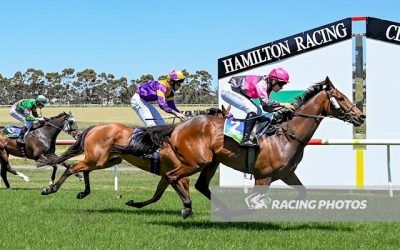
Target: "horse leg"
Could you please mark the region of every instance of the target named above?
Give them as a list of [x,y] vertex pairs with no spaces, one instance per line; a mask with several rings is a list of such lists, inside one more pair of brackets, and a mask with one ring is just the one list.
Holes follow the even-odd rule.
[[2,160],[1,161],[1,177],[7,189],[11,188],[10,187],[10,185],[7,178],[7,167],[6,163]]
[[3,181],[4,181],[7,188],[10,188],[10,185],[7,178],[7,172],[9,172],[20,177],[21,178],[26,182],[28,182],[30,181],[29,177],[24,174],[13,169],[10,165],[8,160],[8,156],[6,153],[2,153],[0,158],[2,167],[1,168],[1,174]]
[[[77,199],[82,199],[86,197],[86,196],[90,194],[90,182],[89,173],[92,171],[88,169],[82,169],[80,170],[74,170],[74,174],[78,173],[78,171],[82,171],[84,176],[85,190],[77,194]],[[118,158],[113,158],[111,159],[103,165],[98,165],[97,164],[96,169],[108,168],[122,162],[122,159]]]
[[55,176],[56,178],[57,167],[58,166],[54,165],[51,167],[53,168],[52,172],[51,179],[49,182],[49,186],[50,185],[54,184]]
[[168,187],[169,183],[166,177],[161,177],[160,181],[159,182],[155,193],[152,198],[146,201],[140,202],[135,202],[132,200],[126,202],[126,205],[138,208],[141,208],[149,204],[157,202],[161,197],[166,189]]
[[82,199],[86,197],[86,196],[90,194],[90,180],[89,176],[90,170],[85,170],[87,171],[83,171],[84,180],[85,184],[85,190],[83,192],[79,192],[77,196],[77,199]]
[[204,168],[201,172],[199,177],[195,185],[195,188],[206,197],[210,200],[211,200],[211,192],[209,188],[209,184],[211,180],[215,174],[218,166],[217,164],[214,164]]
[[41,194],[44,195],[49,195],[49,194],[57,192],[58,190],[68,177],[73,174],[77,172],[87,170],[90,168],[86,162],[80,162],[76,164],[74,164],[71,168],[67,168],[57,182],[49,187],[42,190]]
[[300,200],[304,200],[306,197],[307,192],[305,187],[298,178],[294,171],[290,173],[282,178],[281,179],[283,182],[292,187],[299,192],[298,195],[297,199]]
[[[83,177],[80,172],[78,172],[74,174],[81,182],[83,179]],[[66,162],[62,162],[61,165],[62,165],[66,168],[70,168],[71,166],[72,165]]]
[[193,214],[192,209],[191,201],[190,198],[185,191],[178,183],[179,182],[174,182],[169,184],[171,184],[171,185],[178,194],[178,195],[181,199],[184,205],[184,209],[180,212],[184,220],[185,219],[189,216]]
[[[259,193],[257,194],[265,193],[267,192],[273,180],[272,177],[265,177],[263,178],[255,178],[255,183],[254,188],[252,193]],[[264,189],[265,188],[267,189]]]

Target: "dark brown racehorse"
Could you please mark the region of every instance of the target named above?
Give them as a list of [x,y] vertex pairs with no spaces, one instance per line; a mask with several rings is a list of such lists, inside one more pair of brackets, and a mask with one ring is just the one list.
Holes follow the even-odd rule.
[[[8,159],[10,154],[19,157],[25,157],[36,161],[45,156],[55,156],[55,147],[56,139],[60,132],[64,131],[74,137],[78,132],[76,123],[74,117],[70,114],[64,112],[54,117],[46,118],[44,123],[37,125],[25,138],[25,155],[22,154],[20,148],[15,139],[8,138],[0,134],[0,152],[1,176],[7,188],[11,188],[7,178],[7,171],[24,179],[25,181],[29,181],[29,178],[23,174],[18,172],[11,167]],[[54,182],[57,166],[53,165],[53,170],[51,178],[51,182]],[[69,168],[69,163],[63,163],[63,166]]]
[[[334,87],[328,77],[323,81],[313,85],[293,104],[296,108],[293,119],[282,123],[276,134],[271,136],[261,136],[258,142],[259,148],[256,153],[254,169],[255,185],[267,185],[276,180],[280,179],[289,185],[295,185],[301,193],[305,190],[301,182],[295,174],[295,170],[303,155],[304,149],[324,117],[333,117],[351,123],[355,126],[361,126],[366,119],[362,113],[347,97]],[[190,204],[189,198],[177,184],[182,178],[201,172],[194,187],[209,199],[211,195],[209,184],[216,171],[218,164],[222,163],[241,172],[249,172],[246,163],[246,157],[247,149],[239,146],[237,142],[223,134],[225,118],[206,116],[199,116],[178,125],[172,133],[170,143],[179,160],[180,164],[166,174],[166,178],[177,191],[185,204]]]
[[[166,125],[147,128],[141,128],[133,144],[131,143],[135,128],[120,124],[114,123],[112,124],[100,125],[91,127],[87,129],[80,135],[75,144],[59,157],[50,157],[47,159],[39,161],[39,166],[58,164],[74,156],[84,153],[84,159],[65,171],[58,181],[53,185],[43,190],[41,194],[46,195],[57,192],[66,179],[72,174],[83,171],[85,183],[85,190],[78,193],[77,198],[81,199],[90,194],[90,188],[89,173],[94,170],[108,168],[120,163],[124,160],[139,168],[152,173],[151,160],[142,156],[150,154],[158,149],[160,165],[157,174],[161,176],[156,192],[152,198],[147,201],[141,202],[127,201],[127,205],[139,208],[159,200],[169,183],[165,176],[180,163],[168,142],[171,134],[176,125]],[[173,187],[185,193],[185,197],[189,197],[189,178],[181,178]],[[222,116],[221,110],[209,109],[208,113],[218,116]],[[182,210],[182,216],[185,218],[191,214],[191,209]],[[184,204],[185,208],[190,206],[190,199],[188,204]],[[121,147],[114,147],[117,145]]]

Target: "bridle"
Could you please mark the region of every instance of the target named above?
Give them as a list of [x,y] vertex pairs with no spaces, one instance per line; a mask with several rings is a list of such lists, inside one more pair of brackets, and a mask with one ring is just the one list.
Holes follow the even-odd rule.
[[66,115],[62,126],[54,125],[56,124],[51,123],[49,119],[45,120],[45,123],[41,126],[50,126],[56,128],[57,130],[64,131],[68,134],[72,136],[75,139],[79,131],[78,130],[73,128],[72,126],[75,122],[74,118],[68,115]]
[[[328,90],[324,89],[326,95],[328,99],[330,104],[330,108],[333,112],[337,112],[337,115],[333,116],[334,115],[318,115],[306,114],[298,112],[294,112],[292,116],[297,116],[316,119],[317,120],[321,120],[324,118],[337,118],[345,122],[347,122],[351,123],[351,116],[352,118],[351,112],[356,105],[354,104],[348,109],[344,108],[337,100],[332,94],[333,94],[334,88],[333,90],[332,88]],[[285,130],[281,125],[281,134],[283,134],[297,141],[304,146],[307,144],[307,143],[300,139],[296,137],[297,136],[293,133],[291,128],[289,122],[287,122],[287,127]]]
[[319,119],[328,118],[337,118],[345,122],[350,122],[351,124],[351,112],[356,105],[354,103],[349,109],[345,109],[337,100],[332,94],[334,90],[335,89],[332,89],[328,90],[324,89],[326,95],[329,101],[330,105],[330,109],[337,113],[337,115],[336,116],[330,115],[318,115],[306,114],[298,112],[294,112],[293,116],[299,116],[309,118]]

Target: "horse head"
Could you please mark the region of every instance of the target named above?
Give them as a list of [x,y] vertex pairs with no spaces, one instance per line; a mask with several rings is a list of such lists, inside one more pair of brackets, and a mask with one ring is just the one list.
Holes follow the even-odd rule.
[[67,113],[63,112],[59,114],[59,115],[45,119],[45,121],[44,125],[47,126],[45,125],[51,126],[59,130],[63,130],[64,131],[68,134],[75,138],[78,134],[79,133],[78,126],[76,122],[74,117],[71,112]]
[[70,111],[68,114],[66,112],[66,116],[63,128],[64,131],[69,134],[73,137],[76,138],[76,137],[79,133],[78,126],[74,117]]
[[[306,91],[303,95],[297,98],[295,103],[293,104],[296,108],[295,115],[302,116],[308,116],[305,110],[306,103],[311,105],[306,106],[322,105],[322,110],[321,116],[313,116],[317,118],[322,118],[325,116],[329,117],[333,117],[343,121],[348,122],[356,126],[361,126],[365,121],[366,116],[362,112],[361,110],[356,107],[356,105],[351,102],[346,95],[345,95],[335,87],[328,77],[323,81],[313,85],[309,88]],[[320,97],[321,102],[314,101],[314,105],[313,103],[314,97]],[[303,111],[299,111],[303,109]],[[309,117],[313,117],[312,115]]]
[[328,77],[326,77],[325,82],[323,86],[330,104],[327,108],[327,115],[337,118],[343,121],[351,123],[357,127],[362,125],[365,121],[366,116],[362,112],[361,110],[357,108],[355,104],[354,104],[341,92],[336,88],[334,86]]

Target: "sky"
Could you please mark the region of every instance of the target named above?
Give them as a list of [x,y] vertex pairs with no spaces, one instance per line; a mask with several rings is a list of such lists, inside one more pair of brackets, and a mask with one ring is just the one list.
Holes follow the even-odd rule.
[[185,69],[192,73],[199,70],[206,70],[212,75],[214,87],[217,82],[217,60],[222,57],[251,48],[349,17],[368,16],[399,22],[400,1],[361,1],[357,0],[313,1],[270,1],[264,0],[250,1],[229,0],[175,1],[121,1],[81,0],[55,1],[44,0],[42,1],[3,1],[0,5],[0,74],[6,77],[12,77],[16,71],[24,71],[29,68],[41,69],[45,72],[60,72],[65,68],[71,67],[79,71],[89,68],[93,69],[98,73],[104,72],[113,74],[118,78],[124,76],[129,80],[136,79],[145,74],[151,74],[156,78],[174,69]]

